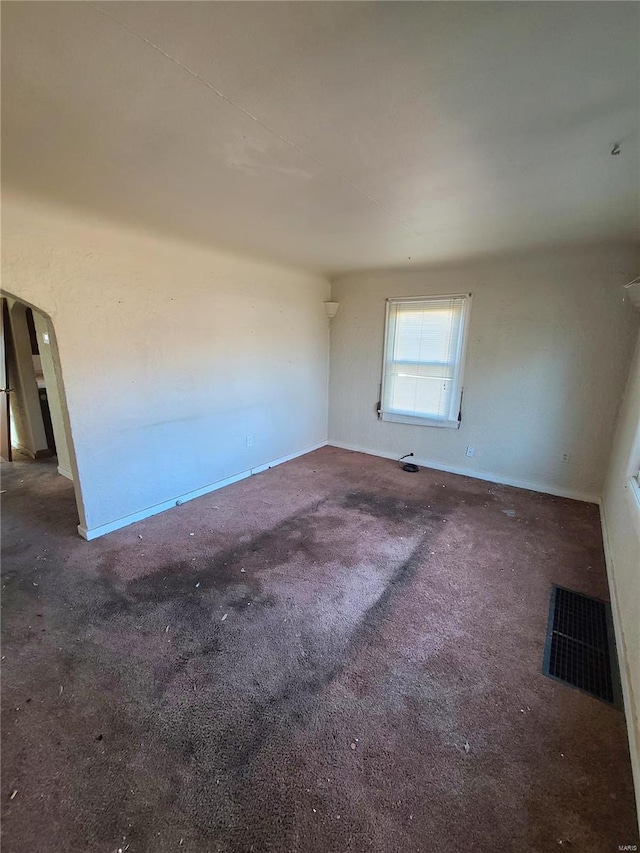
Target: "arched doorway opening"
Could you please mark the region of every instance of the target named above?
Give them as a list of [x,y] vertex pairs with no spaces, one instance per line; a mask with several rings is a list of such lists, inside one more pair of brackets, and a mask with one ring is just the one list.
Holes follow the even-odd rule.
[[[2,294],[0,336],[0,455],[4,463],[43,466],[36,471],[42,482],[53,474],[73,483],[73,489],[79,522],[84,521],[77,467],[54,327],[50,317],[36,307],[6,292]],[[25,467],[35,484],[34,470]]]

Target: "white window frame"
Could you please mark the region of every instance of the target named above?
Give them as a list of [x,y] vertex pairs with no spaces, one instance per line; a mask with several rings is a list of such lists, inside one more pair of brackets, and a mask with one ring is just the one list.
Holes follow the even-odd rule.
[[625,483],[625,488],[630,501],[630,507],[638,533],[640,534],[640,420],[636,425],[634,437],[632,443],[632,447],[629,457],[627,471],[627,480]]
[[[390,297],[386,299],[381,390],[379,416],[381,420],[392,422],[434,427],[459,429],[460,424],[464,374],[472,294],[468,293],[436,295],[409,297]],[[389,321],[391,306],[398,304],[406,304],[414,302],[420,302],[439,301],[445,299],[463,299],[461,318],[461,331],[456,354],[456,366],[454,376],[454,387],[448,419],[437,419],[426,417],[408,415],[384,410],[385,392],[385,385],[388,380],[387,375],[387,352],[389,344]]]
[[636,505],[635,507],[636,511],[640,512],[640,459],[634,467],[629,477],[629,481],[631,488],[631,492],[635,499]]

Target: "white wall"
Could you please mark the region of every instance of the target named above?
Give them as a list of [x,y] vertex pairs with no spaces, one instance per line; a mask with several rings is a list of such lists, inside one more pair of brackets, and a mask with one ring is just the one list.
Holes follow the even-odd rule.
[[640,705],[640,500],[630,482],[630,474],[640,466],[640,335],[638,342],[616,431],[611,459],[604,490],[602,510],[610,589],[616,627],[620,663],[625,691],[625,707],[629,732],[639,817],[640,813],[640,722],[638,717]]
[[[621,286],[634,276],[635,254],[631,246],[598,246],[545,252],[431,268],[351,274],[335,278],[331,297],[341,305],[331,327],[330,443],[395,457],[413,451],[424,464],[594,501],[601,495],[615,418],[631,354],[638,321],[627,303],[623,303]],[[459,431],[378,421],[375,410],[379,395],[386,297],[457,293],[473,292],[465,375],[462,424]],[[464,456],[467,445],[475,446],[475,458]],[[571,453],[569,464],[561,463],[563,453]]]
[[80,497],[81,526],[91,536],[158,506],[258,466],[327,441],[328,328],[322,304],[330,292],[327,280],[317,275],[252,261],[92,220],[79,214],[12,195],[3,203],[3,284],[7,291],[49,315],[55,333],[70,424],[77,468],[73,475]]

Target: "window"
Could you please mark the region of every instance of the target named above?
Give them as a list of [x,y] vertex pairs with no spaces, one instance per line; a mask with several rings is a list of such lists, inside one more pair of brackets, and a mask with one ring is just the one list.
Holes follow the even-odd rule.
[[388,299],[380,415],[383,420],[405,423],[458,428],[462,393],[462,375],[466,335],[471,295],[460,295],[416,298]]
[[630,479],[631,489],[631,493],[635,496],[637,503],[637,508],[640,509],[640,463],[633,468]]

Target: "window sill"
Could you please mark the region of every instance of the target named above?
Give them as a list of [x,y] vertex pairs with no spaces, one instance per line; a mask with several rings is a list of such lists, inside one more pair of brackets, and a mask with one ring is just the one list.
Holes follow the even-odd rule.
[[381,420],[389,422],[401,423],[415,425],[442,428],[458,429],[460,425],[458,420],[453,421],[449,420],[444,421],[390,413],[381,413]]

